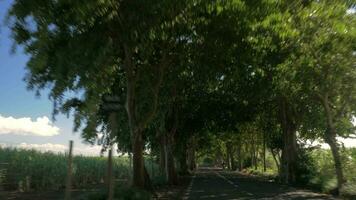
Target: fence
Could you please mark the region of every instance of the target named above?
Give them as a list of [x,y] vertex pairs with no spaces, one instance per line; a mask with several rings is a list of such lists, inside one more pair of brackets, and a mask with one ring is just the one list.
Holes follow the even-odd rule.
[[[111,160],[106,157],[96,157],[72,156],[72,162],[68,162],[68,158],[70,154],[62,154],[47,152],[44,153],[33,150],[28,150],[12,148],[0,148],[0,191],[17,191],[21,192],[34,191],[62,191],[68,187],[67,199],[69,199],[71,189],[89,188],[94,187],[99,185],[109,187],[112,195],[113,188],[113,184],[118,181],[127,183],[131,176],[130,160],[129,157],[113,157]],[[145,160],[151,175],[159,173],[151,173],[158,170],[158,166],[154,164],[152,157]],[[72,174],[68,180],[68,174]],[[108,179],[108,177],[113,177],[113,179]]]

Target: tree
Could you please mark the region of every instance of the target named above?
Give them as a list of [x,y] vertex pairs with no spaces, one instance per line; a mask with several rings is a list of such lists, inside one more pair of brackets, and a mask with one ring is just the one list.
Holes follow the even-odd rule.
[[[186,4],[181,1],[126,1],[118,2],[113,0],[84,2],[78,1],[41,1],[29,2],[21,0],[16,0],[9,12],[9,22],[16,43],[24,46],[25,52],[31,56],[27,66],[28,73],[26,78],[29,88],[39,90],[50,87],[50,97],[54,103],[54,115],[61,110],[68,113],[71,106],[75,111],[75,129],[85,122],[87,131],[92,133],[90,137],[95,136],[96,128],[101,125],[97,114],[99,110],[103,95],[110,92],[111,87],[116,82],[123,80],[127,88],[119,92],[124,94],[128,121],[134,158],[133,166],[134,170],[133,185],[137,187],[147,187],[142,156],[144,143],[142,136],[145,129],[152,119],[156,112],[158,96],[166,68],[169,66],[174,48],[183,40],[177,40],[180,29],[175,28],[183,18],[183,11]],[[69,93],[76,97],[65,97]],[[66,109],[62,109],[65,104]]]
[[[321,136],[330,146],[334,159],[339,191],[345,182],[343,171],[342,163],[339,151],[339,145],[336,139],[337,136],[347,137],[352,131],[352,118],[355,113],[355,106],[356,98],[355,94],[356,76],[354,68],[355,61],[355,41],[356,37],[355,26],[355,18],[354,14],[347,14],[349,6],[346,2],[340,1],[336,1],[331,4],[325,1],[319,2],[313,2],[307,7],[302,10],[298,14],[294,19],[295,30],[299,31],[298,38],[294,44],[297,48],[283,65],[291,69],[295,75],[293,79],[300,84],[302,89],[308,96],[309,101],[318,104],[315,106],[310,106],[316,114],[320,112],[323,113],[320,117],[324,121],[325,125],[317,127],[321,123],[314,123],[315,127],[324,129],[324,134]],[[319,105],[322,109],[318,108]]]

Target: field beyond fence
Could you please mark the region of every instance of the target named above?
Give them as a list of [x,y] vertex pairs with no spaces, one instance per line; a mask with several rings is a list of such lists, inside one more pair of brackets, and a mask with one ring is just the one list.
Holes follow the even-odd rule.
[[[61,153],[45,152],[41,152],[34,150],[29,150],[13,148],[0,148],[0,191],[20,191],[18,192],[33,191],[64,190],[67,173],[67,156]],[[72,188],[76,189],[93,187],[105,183],[107,176],[107,157],[99,157],[73,156],[72,173]],[[128,183],[131,175],[130,160],[128,156],[113,157],[113,176],[117,183],[118,182]],[[157,170],[157,166],[148,158],[146,160],[146,164],[148,171],[153,176]]]

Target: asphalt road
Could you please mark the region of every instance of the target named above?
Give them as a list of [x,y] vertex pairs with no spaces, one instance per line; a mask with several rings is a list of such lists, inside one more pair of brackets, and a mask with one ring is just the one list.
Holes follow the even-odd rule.
[[265,200],[337,200],[335,198],[325,195],[312,192],[305,190],[301,190],[271,182],[259,180],[259,179],[232,172],[223,171],[219,169],[206,168],[204,169],[199,169],[194,176],[185,194],[184,199],[189,200],[196,200],[200,199],[209,200],[250,200],[254,199]]

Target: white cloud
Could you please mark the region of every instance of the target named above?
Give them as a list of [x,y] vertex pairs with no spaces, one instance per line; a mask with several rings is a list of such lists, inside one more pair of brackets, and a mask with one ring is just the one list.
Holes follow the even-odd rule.
[[5,117],[1,115],[0,116],[0,135],[3,134],[25,135],[46,136],[51,136],[58,135],[60,130],[58,127],[54,126],[52,122],[46,116],[40,117],[33,121],[32,120],[32,119],[27,117],[21,118]]

